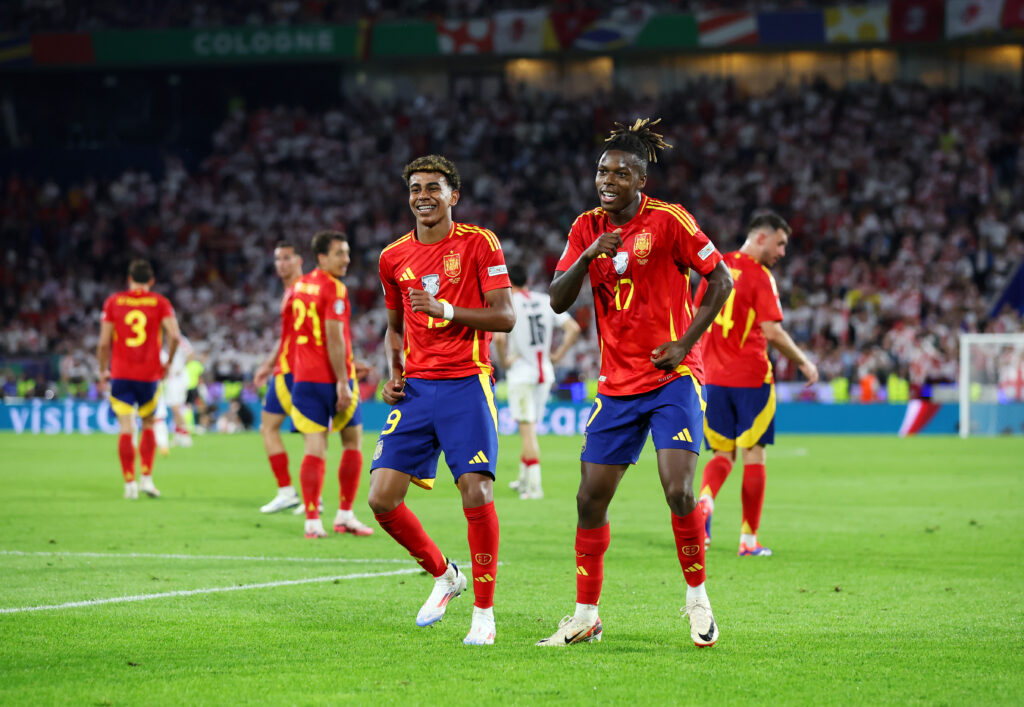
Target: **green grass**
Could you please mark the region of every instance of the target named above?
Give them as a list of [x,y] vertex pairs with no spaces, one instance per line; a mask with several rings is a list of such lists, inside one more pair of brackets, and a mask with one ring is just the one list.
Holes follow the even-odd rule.
[[[736,558],[741,470],[737,469],[719,494],[707,586],[723,635],[712,650],[694,649],[680,615],[684,586],[650,449],[627,475],[611,508],[612,535],[602,599],[603,643],[555,650],[534,647],[574,605],[573,542],[579,439],[543,439],[546,499],[520,503],[507,488],[518,456],[518,440],[504,439],[496,502],[502,526],[495,647],[463,647],[472,601],[470,594],[454,601],[444,622],[421,630],[412,621],[431,584],[421,572],[0,615],[0,704],[182,704],[699,703],[966,704],[1018,703],[1024,693],[1024,567],[1018,546],[1024,527],[1024,444],[1018,439],[784,437],[769,453],[769,479],[761,539],[775,551],[774,558]],[[416,567],[386,534],[304,541],[299,518],[257,512],[274,491],[258,436],[208,437],[157,462],[156,477],[164,498],[124,501],[113,436],[0,436],[0,608],[52,605],[84,600],[408,569]],[[457,560],[469,556],[458,496],[442,464],[439,486],[429,493],[412,487],[408,501],[441,548]],[[220,559],[128,557],[128,553],[228,556]],[[338,483],[330,473],[324,490],[330,521]],[[293,436],[287,440],[296,470],[302,443]],[[370,522],[364,479],[357,511]],[[235,557],[299,558],[256,562]],[[376,439],[367,435],[367,460]]]

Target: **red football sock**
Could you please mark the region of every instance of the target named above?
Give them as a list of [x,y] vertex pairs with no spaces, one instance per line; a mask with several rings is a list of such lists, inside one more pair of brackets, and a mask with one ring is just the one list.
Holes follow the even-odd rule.
[[447,561],[435,543],[426,533],[417,517],[403,502],[392,511],[381,514],[375,514],[375,518],[384,530],[409,552],[422,568],[435,578],[443,574],[447,567]]
[[119,437],[118,450],[123,475],[125,482],[130,482],[135,480],[135,449],[131,434],[121,434]]
[[474,508],[463,508],[468,524],[468,539],[472,562],[472,574],[475,599],[474,606],[481,608],[493,607],[493,601],[497,568],[497,557],[499,542],[499,525],[493,502]]
[[709,495],[714,499],[727,478],[732,468],[733,464],[729,458],[715,454],[704,467],[700,495]]
[[742,533],[756,534],[759,526],[763,505],[766,480],[766,468],[764,464],[744,464],[741,496],[743,514]]
[[531,458],[521,457],[521,462],[528,466],[539,463],[539,458]]
[[319,504],[325,473],[325,459],[310,455],[304,455],[300,469],[300,479],[306,512],[306,518],[310,520],[319,518]]
[[672,527],[680,563],[688,586],[697,586],[705,582],[706,577],[705,564],[705,537],[704,516],[699,505],[695,509],[685,516],[678,516],[672,513]]
[[145,428],[141,431],[139,447],[140,464],[142,476],[147,476],[152,474],[153,466],[156,453],[156,441],[154,428]]
[[279,489],[291,485],[291,479],[288,467],[288,456],[286,452],[283,452],[268,456],[268,458],[272,471],[276,479]]
[[598,605],[603,582],[603,557],[610,544],[610,523],[599,528],[593,529],[577,528],[575,543],[577,571],[577,603]]
[[357,494],[360,482],[362,465],[362,451],[345,449],[343,452],[338,471],[340,491],[340,510],[347,511],[352,510],[354,501]]

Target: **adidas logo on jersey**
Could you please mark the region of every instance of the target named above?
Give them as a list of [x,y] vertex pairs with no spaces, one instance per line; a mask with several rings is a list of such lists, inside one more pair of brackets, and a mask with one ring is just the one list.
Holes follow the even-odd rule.
[[489,461],[483,451],[479,451],[472,459],[468,464],[475,464],[488,463]]
[[399,280],[400,281],[412,280],[416,279],[416,278],[411,269],[411,267],[407,267],[403,272]]
[[681,441],[691,442],[693,441],[688,428],[684,428],[682,431],[673,437],[674,440]]

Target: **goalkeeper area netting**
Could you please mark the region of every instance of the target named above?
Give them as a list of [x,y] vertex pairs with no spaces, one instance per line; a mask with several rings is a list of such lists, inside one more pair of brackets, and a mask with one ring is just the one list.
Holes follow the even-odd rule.
[[960,334],[959,399],[960,435],[963,439],[969,436],[1024,435],[1024,332],[1009,334]]

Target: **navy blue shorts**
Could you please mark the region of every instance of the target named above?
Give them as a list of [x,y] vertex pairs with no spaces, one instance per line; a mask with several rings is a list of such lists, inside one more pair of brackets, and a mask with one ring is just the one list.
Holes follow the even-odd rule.
[[351,402],[347,409],[339,412],[336,408],[337,402],[336,384],[304,381],[295,381],[291,390],[291,418],[296,429],[305,434],[320,432],[339,431],[347,427],[361,424],[361,410],[358,403],[358,395],[354,381],[350,379],[348,383],[353,393]]
[[112,379],[110,390],[110,406],[117,416],[133,415],[137,406],[139,416],[145,418],[154,415],[160,381],[139,381],[127,379]]
[[699,454],[703,428],[704,401],[700,384],[691,376],[687,375],[676,379],[661,387],[645,393],[627,396],[615,396],[597,395],[586,428],[581,458],[584,462],[613,465],[636,464],[650,431],[656,449],[685,449]]
[[774,444],[774,419],[776,407],[775,387],[773,383],[767,383],[755,388],[707,385],[708,405],[704,428],[706,448],[729,453],[736,448],[747,449],[760,445]]
[[292,407],[292,401],[291,390],[293,386],[293,377],[291,373],[275,375],[269,380],[263,406],[263,410],[270,414],[285,415],[290,415]]
[[477,472],[494,478],[498,451],[497,428],[497,415],[490,378],[485,374],[456,379],[436,380],[406,378],[403,398],[392,409],[377,442],[370,469],[387,468],[409,474],[415,484],[428,489],[434,485],[440,451],[444,451],[445,459],[456,481],[464,473]]

